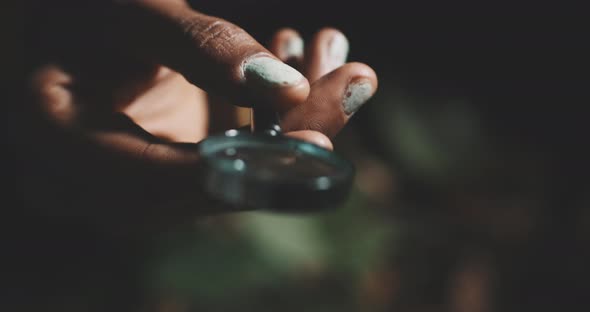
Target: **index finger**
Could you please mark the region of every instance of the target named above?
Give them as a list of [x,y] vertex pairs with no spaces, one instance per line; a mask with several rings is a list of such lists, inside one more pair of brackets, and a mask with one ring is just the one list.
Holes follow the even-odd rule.
[[116,26],[113,30],[123,47],[138,56],[170,67],[181,73],[191,82],[208,92],[225,98],[240,106],[271,105],[273,109],[285,111],[304,101],[309,93],[309,83],[303,75],[277,58],[241,28],[225,20],[203,14],[192,9],[182,1],[159,1],[135,1],[131,3],[120,4],[114,9],[119,9]]

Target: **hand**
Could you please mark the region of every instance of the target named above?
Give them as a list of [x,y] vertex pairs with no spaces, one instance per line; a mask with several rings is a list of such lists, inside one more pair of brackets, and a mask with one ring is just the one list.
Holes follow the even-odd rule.
[[[45,62],[31,75],[34,112],[43,112],[49,121],[42,131],[33,132],[35,144],[29,146],[28,155],[33,159],[41,152],[45,161],[60,164],[59,174],[38,164],[31,170],[41,170],[48,180],[43,182],[58,185],[57,205],[66,214],[78,214],[98,223],[141,224],[153,222],[188,220],[187,216],[228,211],[235,209],[212,204],[197,184],[196,167],[200,159],[193,145],[207,136],[210,112],[213,126],[230,125],[237,115],[223,103],[244,106],[266,106],[281,113],[281,128],[292,136],[332,149],[330,140],[345,124],[354,112],[375,92],[377,85],[375,73],[368,66],[357,63],[344,64],[348,48],[346,38],[337,30],[327,29],[318,32],[303,54],[303,41],[293,29],[278,31],[267,50],[240,28],[226,21],[194,11],[182,1],[134,1],[100,8],[102,14],[89,15],[89,9],[73,12],[80,24],[65,26],[69,32],[83,36],[71,38],[61,33],[65,40],[54,44],[49,54],[56,57]],[[62,15],[52,17],[67,21]],[[303,75],[283,61],[302,71]]]

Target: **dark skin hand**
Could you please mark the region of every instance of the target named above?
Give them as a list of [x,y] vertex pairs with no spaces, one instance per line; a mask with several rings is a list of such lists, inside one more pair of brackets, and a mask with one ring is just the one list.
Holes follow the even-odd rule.
[[[343,35],[335,29],[322,29],[303,47],[299,35],[292,29],[279,30],[265,48],[240,28],[226,21],[197,12],[182,1],[62,1],[39,1],[26,12],[25,60],[30,61],[26,71],[28,89],[15,114],[6,113],[8,161],[4,161],[8,198],[16,198],[15,215],[3,218],[2,234],[6,272],[2,272],[6,300],[0,300],[0,310],[17,311],[11,305],[26,305],[25,311],[145,311],[135,304],[145,302],[141,267],[151,256],[154,238],[163,230],[190,225],[199,217],[245,209],[249,207],[231,207],[212,200],[200,187],[199,156],[194,147],[210,133],[246,125],[243,105],[270,108],[280,112],[283,130],[288,135],[332,149],[331,140],[378,87],[376,75],[370,67],[357,63],[345,63],[347,45]],[[147,305],[158,298],[147,295]],[[361,86],[359,95],[350,86]],[[287,68],[283,61],[299,71]]]
[[[59,162],[60,170],[37,168],[56,189],[54,214],[80,217],[99,227],[137,233],[157,227],[188,222],[195,216],[233,211],[242,207],[228,207],[211,201],[198,186],[198,155],[194,145],[208,136],[209,129],[224,129],[243,125],[243,110],[236,110],[234,105],[271,108],[281,113],[281,126],[287,135],[332,149],[331,140],[354,114],[342,104],[352,95],[349,86],[361,84],[366,87],[363,103],[377,90],[377,78],[371,67],[358,63],[344,63],[348,45],[343,35],[335,29],[323,29],[301,50],[301,37],[290,28],[278,31],[266,49],[235,24],[195,11],[183,1],[130,1],[106,5],[99,17],[75,12],[76,20],[90,26],[66,27],[73,34],[85,32],[80,38],[49,43],[51,57],[36,65],[30,76],[30,111],[41,116],[43,126],[26,134],[38,144],[28,147],[32,155],[41,153],[47,162]],[[25,182],[25,187],[32,190],[43,182]],[[287,66],[283,62],[290,64],[302,74]],[[56,34],[46,34],[49,41]]]

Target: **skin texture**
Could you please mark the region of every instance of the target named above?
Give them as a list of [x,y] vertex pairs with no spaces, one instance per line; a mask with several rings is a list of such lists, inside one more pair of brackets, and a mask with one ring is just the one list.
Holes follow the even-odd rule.
[[[92,18],[97,15],[80,5],[72,8],[73,15],[89,24],[71,32],[75,35],[83,31],[85,36],[80,40],[65,40],[59,44],[48,45],[52,55],[64,56],[42,62],[32,70],[29,77],[30,113],[39,117],[40,127],[31,131],[31,141],[47,143],[48,157],[62,166],[62,174],[48,177],[56,181],[58,197],[55,204],[67,213],[89,218],[100,227],[140,233],[160,224],[177,224],[199,215],[235,211],[236,207],[227,207],[213,202],[197,187],[199,158],[193,145],[208,136],[208,129],[236,127],[244,110],[235,111],[235,106],[260,105],[280,112],[283,129],[288,135],[332,149],[330,138],[334,137],[350,118],[342,105],[351,81],[361,81],[371,87],[362,97],[354,97],[356,109],[377,90],[377,79],[373,69],[357,62],[343,65],[343,51],[336,53],[329,47],[335,37],[346,38],[336,29],[325,29],[318,32],[307,46],[304,55],[294,55],[292,42],[303,41],[295,30],[284,29],[277,32],[267,50],[239,27],[226,21],[197,12],[181,1],[132,1],[111,3],[103,8],[109,18]],[[41,26],[40,34],[44,39],[55,35]],[[40,147],[31,145],[31,156]],[[113,218],[112,211],[117,211],[117,218]],[[68,20],[59,16],[56,20]]]

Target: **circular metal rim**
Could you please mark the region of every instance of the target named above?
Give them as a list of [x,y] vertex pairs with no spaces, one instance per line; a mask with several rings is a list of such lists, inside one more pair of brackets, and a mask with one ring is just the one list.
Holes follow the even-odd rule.
[[246,171],[241,172],[235,169],[232,162],[210,156],[221,150],[231,147],[236,148],[247,146],[263,146],[265,147],[272,146],[277,149],[283,149],[286,151],[291,151],[296,150],[308,156],[314,157],[331,165],[337,168],[337,174],[329,176],[321,176],[310,178],[293,179],[292,177],[285,179],[276,178],[266,180],[256,176],[260,183],[281,183],[293,185],[304,186],[312,190],[323,190],[340,185],[345,185],[350,184],[354,174],[354,167],[350,162],[331,151],[314,144],[304,141],[280,135],[268,135],[254,134],[249,132],[236,130],[227,130],[224,134],[210,136],[199,144],[199,150],[203,161],[210,169],[219,170],[226,174],[230,174],[242,175],[249,179],[254,178]]

